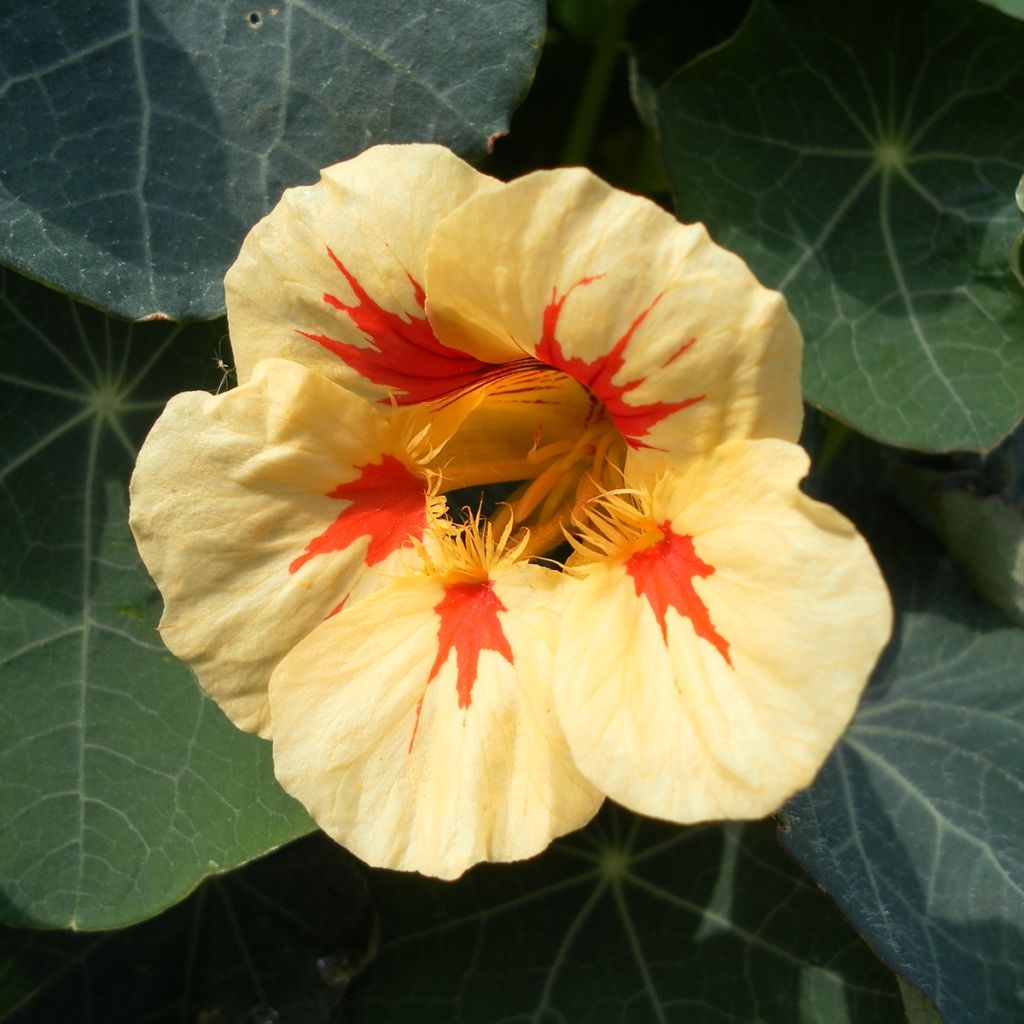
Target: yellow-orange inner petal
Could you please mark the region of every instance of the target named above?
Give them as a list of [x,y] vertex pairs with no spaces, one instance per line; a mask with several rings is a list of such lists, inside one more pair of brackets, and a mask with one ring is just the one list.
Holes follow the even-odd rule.
[[498,368],[458,394],[435,403],[435,430],[448,439],[440,441],[427,466],[437,474],[439,494],[499,483],[520,484],[494,511],[490,523],[498,536],[513,527],[524,544],[525,558],[543,554],[562,544],[573,521],[591,499],[606,488],[620,484],[626,443],[604,408],[588,390],[563,372],[539,366],[534,360],[523,360]]

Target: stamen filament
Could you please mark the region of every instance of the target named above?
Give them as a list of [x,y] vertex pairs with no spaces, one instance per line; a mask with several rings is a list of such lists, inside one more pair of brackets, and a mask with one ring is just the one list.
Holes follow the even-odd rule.
[[532,481],[526,491],[518,501],[510,503],[516,521],[523,522],[538,506],[544,499],[552,488],[563,479],[567,467],[563,461],[552,465]]
[[534,479],[521,498],[510,502],[515,520],[521,523],[525,521],[541,503],[553,488],[557,488],[572,466],[585,457],[592,458],[599,443],[609,431],[607,425],[603,423],[585,431],[574,443],[566,456],[558,462],[550,466]]
[[577,442],[563,441],[532,449],[523,458],[495,460],[489,457],[485,462],[468,462],[457,469],[446,466],[441,467],[444,492],[470,487],[501,483],[519,479],[532,480],[538,475],[538,465],[573,449]]

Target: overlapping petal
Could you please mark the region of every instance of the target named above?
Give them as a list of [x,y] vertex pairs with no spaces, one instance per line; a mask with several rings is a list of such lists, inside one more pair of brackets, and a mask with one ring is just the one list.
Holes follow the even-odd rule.
[[160,632],[169,649],[192,666],[204,686],[239,727],[269,735],[267,684],[277,662],[348,596],[370,563],[384,572],[393,553],[422,532],[426,519],[426,487],[403,445],[408,433],[394,417],[295,363],[268,359],[257,365],[247,384],[219,396],[190,391],[173,398],[142,447],[131,485],[131,525],[143,559],[166,601]]
[[771,437],[796,440],[801,422],[799,379],[802,338],[780,294],[762,287],[739,258],[713,244],[702,225],[683,225],[650,201],[615,190],[582,168],[535,173],[468,199],[437,225],[432,234],[426,269],[427,313],[438,337],[490,361],[505,361],[530,356],[573,375],[602,402],[631,446],[665,449],[677,457],[704,452],[729,439]]
[[[604,793],[641,812],[682,822],[762,816],[810,781],[849,720],[892,623],[888,595],[868,547],[844,517],[800,493],[808,459],[799,448],[801,337],[781,295],[760,286],[743,262],[646,200],[616,191],[582,169],[540,172],[503,186],[435,146],[389,146],[326,169],[318,185],[291,190],[248,237],[225,285],[240,388],[219,397],[190,393],[174,399],[145,443],[132,486],[132,522],[143,556],[166,598],[163,637],[239,726],[273,737],[277,776],[328,833],[370,863],[454,878],[476,862],[525,858],[589,819]],[[456,491],[490,484],[506,488],[493,511]],[[554,557],[566,537],[577,551],[562,573],[529,561]]]
[[551,591],[562,583],[559,573],[520,563],[491,580],[449,584],[423,574],[398,576],[382,589],[323,623],[281,662],[271,680],[275,770],[284,788],[299,799],[325,831],[369,864],[455,878],[478,861],[512,861],[535,855],[557,836],[583,825],[595,812],[603,797],[577,771],[552,708],[551,676],[557,620],[550,608]]
[[730,443],[652,481],[627,464],[627,483],[640,487],[652,536],[579,567],[581,581],[571,592],[564,614],[556,675],[556,706],[581,772],[613,798],[637,811],[681,822],[763,816],[810,782],[851,717],[892,624],[888,592],[868,547],[850,523],[835,510],[811,500],[798,489],[809,462],[801,448],[778,440]]
[[471,379],[480,367],[476,359],[439,344],[422,311],[426,250],[436,223],[470,196],[499,187],[498,182],[478,172],[442,147],[431,145],[383,145],[323,170],[319,184],[287,190],[277,207],[252,229],[225,281],[228,317],[239,382],[245,382],[260,359],[280,357],[299,362],[371,399],[391,394],[421,400],[445,393]]

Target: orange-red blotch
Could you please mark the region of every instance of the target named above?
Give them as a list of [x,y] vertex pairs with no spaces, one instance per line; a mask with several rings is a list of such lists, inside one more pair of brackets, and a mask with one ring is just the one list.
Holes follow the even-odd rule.
[[513,653],[498,618],[498,612],[507,610],[495,592],[490,581],[448,584],[445,588],[445,595],[434,609],[440,619],[438,635],[438,653],[427,681],[434,679],[453,648],[456,653],[458,706],[463,709],[470,706],[473,686],[476,680],[480,653],[484,650],[492,650],[504,657],[510,664],[514,663]]
[[293,574],[316,555],[343,550],[363,536],[371,537],[365,560],[368,567],[376,564],[412,539],[421,539],[426,523],[426,493],[423,480],[411,472],[401,461],[390,455],[384,455],[380,463],[371,463],[361,468],[360,476],[333,489],[326,497],[351,502],[324,531],[307,544],[303,553],[291,562],[289,569]]
[[[625,440],[633,448],[651,447],[644,440],[649,431],[666,416],[704,400],[705,395],[693,396],[677,402],[660,402],[645,404],[631,404],[623,397],[644,382],[642,378],[617,385],[613,379],[623,368],[625,349],[636,331],[661,298],[660,294],[637,316],[607,354],[589,362],[580,357],[566,357],[556,336],[557,325],[565,301],[576,288],[587,286],[604,275],[595,275],[580,280],[559,297],[556,289],[552,288],[552,299],[544,309],[541,338],[536,349],[536,359],[568,374],[590,390],[602,403]],[[666,367],[696,343],[695,337],[683,342],[661,366]]]
[[712,644],[731,667],[729,644],[716,630],[711,620],[709,612],[693,586],[693,577],[706,578],[714,573],[714,568],[703,561],[695,552],[692,537],[673,533],[667,520],[661,524],[662,540],[630,556],[625,564],[626,570],[632,578],[637,595],[647,599],[660,625],[663,635],[667,642],[666,612],[670,606],[690,620],[698,636]]
[[[297,331],[301,335],[323,346],[368,380],[396,391],[398,405],[407,405],[436,399],[468,385],[490,369],[490,365],[456,349],[441,345],[426,318],[412,316],[408,318],[385,310],[374,300],[328,246],[327,253],[356,296],[356,303],[351,306],[330,293],[323,296],[324,302],[347,315],[354,325],[369,338],[371,346],[363,347],[343,342],[325,335]],[[417,304],[423,309],[426,299],[422,287],[410,276]]]
[[[427,680],[429,686],[447,660],[452,649],[456,651],[457,671],[456,691],[458,707],[465,709],[471,705],[472,692],[477,676],[480,654],[484,649],[496,651],[511,664],[515,663],[513,654],[496,613],[507,610],[494,591],[490,580],[445,585],[445,596],[434,608],[440,619],[438,634],[438,651]],[[425,693],[417,702],[414,725],[408,749],[412,753],[419,725]]]

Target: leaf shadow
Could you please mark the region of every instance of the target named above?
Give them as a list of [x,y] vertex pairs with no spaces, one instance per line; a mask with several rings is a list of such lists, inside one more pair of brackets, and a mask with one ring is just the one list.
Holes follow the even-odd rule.
[[232,874],[208,880],[193,896],[157,917],[125,930],[95,933],[0,931],[0,953],[9,969],[0,998],[0,1019],[15,1024],[40,1024],[52,1021],[101,1021],[105,1024],[180,1024],[183,1020],[224,1024],[297,1024],[326,1019],[330,1008],[343,998],[349,983],[375,951],[376,916],[361,871],[351,857],[320,834],[299,841]]

